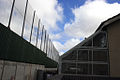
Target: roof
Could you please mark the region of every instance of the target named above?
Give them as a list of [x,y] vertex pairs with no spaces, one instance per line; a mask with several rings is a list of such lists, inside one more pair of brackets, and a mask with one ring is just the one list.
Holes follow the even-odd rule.
[[99,30],[104,28],[108,25],[120,19],[120,13],[116,15],[101,23],[99,27],[97,28],[95,32],[97,32]]
[[71,52],[75,49],[81,46],[86,42],[92,38],[92,37],[96,35],[104,28],[108,25],[120,19],[120,14],[119,14],[115,16],[114,16],[111,18],[110,18],[107,20],[101,23],[100,25],[92,35],[78,44],[65,53],[61,56],[61,58],[67,56],[69,53],[70,55],[70,51]]

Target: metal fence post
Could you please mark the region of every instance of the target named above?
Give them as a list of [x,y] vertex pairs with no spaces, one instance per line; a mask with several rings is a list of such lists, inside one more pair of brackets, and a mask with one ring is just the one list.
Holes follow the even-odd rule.
[[42,30],[41,41],[40,48],[42,51],[42,44],[43,34],[44,26],[43,24]]
[[10,29],[10,27],[12,16],[15,3],[15,0],[13,0],[12,6],[10,14],[10,16],[8,24],[8,28]]
[[51,55],[50,53],[51,57],[52,58],[52,41],[50,39],[50,48],[51,52],[50,50]]
[[49,55],[51,58],[51,40],[49,40]]
[[50,45],[50,39],[48,37],[48,47],[47,54],[49,57]]
[[53,44],[51,40],[51,45],[52,43],[51,48],[51,52],[52,58],[53,60]]
[[25,24],[26,16],[28,4],[28,0],[26,2],[26,3],[24,16],[22,29],[21,37],[23,37]]
[[40,23],[40,19],[39,18],[38,25],[37,34],[36,43],[36,47],[37,47],[39,34]]
[[33,30],[34,23],[35,15],[36,11],[34,11],[32,24],[30,36],[30,38],[29,42],[31,43],[32,34]]
[[47,39],[46,42],[47,40],[46,47],[46,55],[48,52],[48,45],[49,35],[47,35]]
[[44,47],[43,51],[45,52],[46,44],[45,46],[46,42],[46,33],[47,33],[45,29],[45,36],[44,43]]

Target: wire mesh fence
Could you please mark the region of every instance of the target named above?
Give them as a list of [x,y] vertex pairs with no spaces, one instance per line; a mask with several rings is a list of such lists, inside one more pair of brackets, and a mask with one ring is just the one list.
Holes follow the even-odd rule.
[[45,27],[41,22],[38,16],[37,15],[35,10],[33,10],[33,9],[28,1],[29,0],[0,0],[0,23],[1,23],[17,34],[33,45],[37,47],[37,48],[41,50],[45,53],[46,53],[48,57],[58,62],[59,57],[59,53],[54,46],[50,38],[49,39],[49,34],[47,32],[44,27]]

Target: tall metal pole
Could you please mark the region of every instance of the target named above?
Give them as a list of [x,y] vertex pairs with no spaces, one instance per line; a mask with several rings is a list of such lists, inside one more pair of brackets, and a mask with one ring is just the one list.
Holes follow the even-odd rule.
[[12,6],[10,14],[10,16],[8,24],[8,28],[10,29],[10,27],[12,16],[15,3],[15,0],[13,0]]
[[52,60],[53,58],[53,44],[51,40],[51,50]]
[[45,36],[44,43],[44,47],[43,51],[45,52],[46,44],[45,46],[46,42],[46,35],[47,31],[45,29]]
[[34,11],[32,24],[30,36],[30,38],[29,42],[31,43],[32,33],[33,32],[34,20],[36,11]]
[[51,40],[49,40],[49,55],[51,59]]
[[51,59],[51,40],[49,40],[49,56]]
[[56,57],[55,52],[55,48],[53,43],[53,60],[55,60],[55,55]]
[[40,20],[39,18],[38,25],[37,34],[36,43],[36,47],[37,47],[39,34],[40,24]]
[[47,39],[46,48],[46,55],[48,52],[48,45],[49,35],[47,35]]
[[42,51],[42,46],[43,34],[44,26],[43,24],[42,30],[41,41],[40,48]]
[[26,3],[24,16],[22,29],[21,37],[23,37],[25,24],[26,16],[28,4],[28,0],[26,2]]
[[47,53],[49,57],[50,51],[50,39],[48,37],[48,51],[47,52],[49,53]]
[[50,46],[51,50],[50,48],[51,52],[50,50],[51,54],[51,59],[52,57],[52,41],[50,39],[50,43],[51,45]]

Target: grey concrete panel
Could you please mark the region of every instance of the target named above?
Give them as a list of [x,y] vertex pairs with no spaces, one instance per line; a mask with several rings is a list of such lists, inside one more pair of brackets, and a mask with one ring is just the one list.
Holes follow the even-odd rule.
[[1,79],[3,68],[3,61],[0,61],[0,79]]
[[33,64],[31,70],[31,80],[36,80],[37,70],[37,66]]
[[[44,70],[45,69],[44,65],[29,64],[27,63],[14,62],[10,61],[4,61],[0,60],[0,78],[1,80],[1,75],[3,70],[2,80],[36,80],[37,72],[37,70]],[[4,63],[4,67],[3,69],[3,65]]]
[[30,79],[30,75],[31,65],[30,64],[26,64],[25,66],[24,79],[25,80],[29,80]]
[[25,73],[24,69],[24,65],[21,65],[17,64],[17,68],[15,80],[24,80],[24,71]]
[[15,65],[7,64],[6,66],[5,64],[3,75],[2,80],[13,80],[11,79],[15,80],[12,78],[15,78],[15,72],[16,66]]

